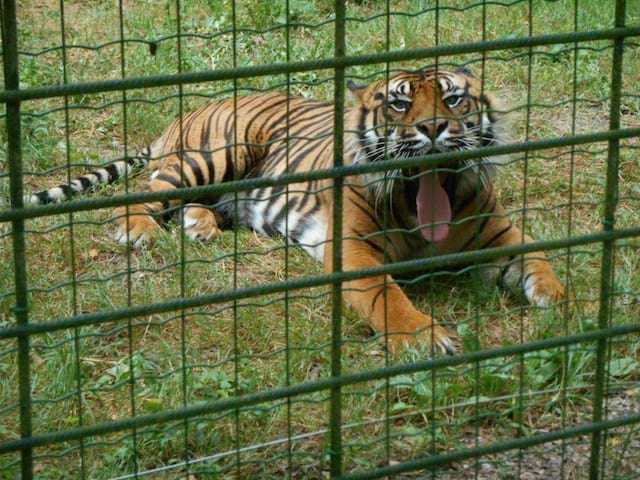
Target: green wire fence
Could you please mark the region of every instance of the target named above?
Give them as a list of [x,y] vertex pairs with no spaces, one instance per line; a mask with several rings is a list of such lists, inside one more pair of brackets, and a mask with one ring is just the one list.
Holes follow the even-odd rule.
[[[0,252],[5,267],[0,279],[0,478],[404,478],[414,474],[429,478],[640,478],[640,216],[640,119],[640,9],[636,2],[572,0],[370,2],[322,1],[243,2],[237,1],[114,2],[112,17],[85,19],[82,4],[63,0],[53,7],[2,0],[3,140],[0,187],[5,203],[0,210]],[[24,194],[52,186],[48,178],[71,179],[106,151],[127,159],[171,122],[208,99],[275,89],[291,94],[319,93],[335,101],[333,168],[159,192],[139,191],[131,178],[92,194],[56,204],[24,206]],[[355,271],[342,271],[342,191],[346,176],[455,163],[496,155],[509,156],[502,188],[510,214],[540,239],[533,243],[402,261]],[[508,145],[355,165],[342,164],[346,80],[388,78],[393,70],[426,66],[471,66],[493,91],[505,89],[513,108],[516,139]],[[214,247],[193,245],[183,235],[164,234],[148,251],[107,245],[105,208],[157,201],[196,199],[272,187],[333,178],[333,273],[327,275],[284,240],[259,240],[240,228],[225,233]],[[342,283],[383,274],[394,275],[425,307],[461,338],[459,353],[444,357],[410,349],[395,359],[342,304]],[[479,285],[473,271],[492,259],[545,250],[571,294],[570,301],[549,309],[522,307]],[[430,38],[420,38],[419,22],[429,26]],[[95,30],[105,41],[82,43]],[[415,43],[398,45],[395,37],[404,35]],[[568,124],[552,122],[562,110]],[[570,28],[553,33],[554,21]],[[296,45],[306,45],[305,55],[296,55]],[[542,84],[542,92],[531,93],[534,82]],[[548,123],[547,135],[535,130]]]

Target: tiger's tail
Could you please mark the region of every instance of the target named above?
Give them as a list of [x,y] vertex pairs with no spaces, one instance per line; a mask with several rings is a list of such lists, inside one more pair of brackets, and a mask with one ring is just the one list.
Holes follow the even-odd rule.
[[138,173],[144,169],[149,163],[151,159],[151,150],[148,145],[135,156],[122,160],[115,161],[78,177],[67,184],[63,184],[32,194],[26,195],[24,201],[25,205],[39,205],[51,203],[58,203],[66,200],[78,194],[94,190],[100,185],[106,184],[110,184],[122,178],[129,176],[133,173]]

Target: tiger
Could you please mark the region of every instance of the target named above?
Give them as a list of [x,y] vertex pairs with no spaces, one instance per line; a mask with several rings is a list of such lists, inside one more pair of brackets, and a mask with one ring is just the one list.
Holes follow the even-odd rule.
[[[334,104],[275,92],[221,99],[175,119],[163,134],[134,157],[114,162],[60,186],[28,196],[31,204],[58,202],[104,183],[111,183],[142,166],[152,171],[147,190],[154,192],[226,182],[246,178],[266,178],[334,167]],[[410,259],[533,242],[532,238],[519,230],[506,215],[494,185],[500,157],[488,157],[428,168],[408,168],[346,176],[342,186],[342,270],[347,272]],[[365,85],[347,81],[354,105],[344,107],[343,164],[360,165],[505,144],[508,140],[508,115],[495,96],[484,90],[481,80],[465,67],[453,71],[430,67],[414,71],[403,71]],[[229,217],[263,235],[284,237],[324,264],[324,272],[333,272],[333,179],[326,178],[252,189],[187,203],[175,200],[135,204],[114,210],[115,241],[136,246],[151,242],[168,210],[173,209],[188,238],[207,242],[216,238]],[[425,313],[418,310],[391,275],[377,275],[343,282],[342,299],[396,350],[412,344],[427,344],[447,355],[456,352],[456,336]],[[547,307],[564,299],[565,292],[543,251],[496,259],[480,272],[486,283],[496,284],[511,292],[520,293],[530,304]]]

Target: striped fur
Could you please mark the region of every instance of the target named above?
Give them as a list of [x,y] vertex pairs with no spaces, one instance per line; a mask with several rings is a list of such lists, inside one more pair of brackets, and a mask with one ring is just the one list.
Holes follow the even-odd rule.
[[[161,191],[253,177],[264,177],[329,168],[333,165],[333,143],[334,105],[271,93],[216,101],[173,122],[163,135],[133,160],[114,163],[64,185],[28,197],[33,204],[56,201],[122,177],[134,167],[144,166],[153,171],[148,190]],[[351,177],[345,179],[343,214],[343,269],[349,270],[373,267],[391,261],[530,242],[505,216],[493,186],[497,158],[485,158],[434,170],[414,169]],[[348,84],[358,103],[345,111],[345,164],[356,164],[426,155],[432,152],[466,150],[505,142],[505,118],[494,98],[483,90],[478,79],[465,69],[454,72],[428,69],[415,73],[406,73],[366,86]],[[328,179],[252,190],[187,204],[178,214],[189,237],[205,241],[217,237],[222,219],[234,219],[266,235],[284,235],[322,262],[327,272],[332,271],[332,180]],[[393,346],[428,336],[443,352],[454,352],[454,345],[447,331],[417,310],[391,277],[380,276],[346,283],[344,298],[355,309],[369,318],[374,330],[390,332]],[[487,280],[525,295],[529,302],[546,306],[563,298],[564,292],[542,252],[519,257],[498,259],[483,270]],[[166,209],[177,209],[179,202],[156,202],[130,206],[128,218],[123,207],[115,210],[116,241],[138,245],[151,240]],[[420,225],[420,218],[435,218],[435,209],[448,220]],[[426,192],[438,192],[439,200],[427,200]],[[430,188],[421,176],[439,182]],[[430,204],[432,213],[420,213]]]

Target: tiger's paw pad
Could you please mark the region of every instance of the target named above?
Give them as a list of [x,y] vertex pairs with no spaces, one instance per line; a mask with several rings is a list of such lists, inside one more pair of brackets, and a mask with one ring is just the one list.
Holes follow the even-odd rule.
[[527,280],[524,287],[526,297],[530,304],[540,307],[550,307],[560,302],[565,299],[565,291],[563,285],[553,276],[538,276],[532,275]]
[[183,223],[186,235],[191,239],[204,242],[217,238],[220,233],[214,213],[208,208],[197,206],[186,206],[184,210],[184,218]]
[[145,213],[139,213],[131,208],[128,217],[125,207],[120,207],[113,211],[115,219],[113,221],[116,227],[114,238],[117,242],[124,245],[128,243],[135,247],[139,247],[151,241],[154,235],[159,228],[159,225],[152,217]]

